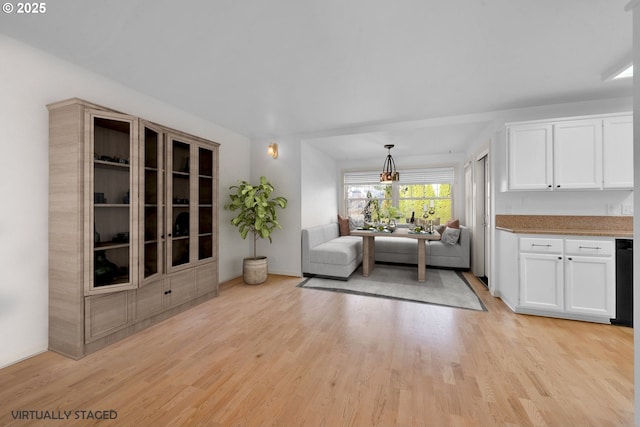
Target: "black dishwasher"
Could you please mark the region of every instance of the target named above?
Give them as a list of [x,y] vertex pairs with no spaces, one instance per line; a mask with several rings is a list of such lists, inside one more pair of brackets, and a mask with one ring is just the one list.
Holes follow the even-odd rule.
[[625,326],[633,327],[633,239],[616,239],[616,318],[611,320],[611,324]]

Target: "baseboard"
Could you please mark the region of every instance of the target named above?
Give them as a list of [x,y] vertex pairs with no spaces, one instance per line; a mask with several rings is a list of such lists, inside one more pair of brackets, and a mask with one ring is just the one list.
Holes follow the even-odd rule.
[[282,270],[273,270],[269,267],[268,274],[271,275],[289,276],[292,277],[302,277],[302,273],[300,271]]
[[44,349],[36,352],[32,354],[28,355],[2,365],[0,365],[0,369],[2,369],[13,365],[21,362],[49,351],[48,349]]
[[577,314],[556,312],[551,312],[540,310],[519,307],[514,311],[519,314],[532,315],[557,318],[571,320],[584,321],[596,323],[607,324],[611,324],[611,320],[609,316],[599,317],[601,316],[594,316]]
[[501,295],[500,291],[496,291],[494,297],[500,298],[503,303],[513,312],[517,312],[516,311],[515,305],[510,303],[510,302]]

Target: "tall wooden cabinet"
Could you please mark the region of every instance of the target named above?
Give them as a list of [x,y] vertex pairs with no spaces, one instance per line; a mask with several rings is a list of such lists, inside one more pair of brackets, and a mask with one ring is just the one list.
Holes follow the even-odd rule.
[[218,165],[218,144],[77,99],[72,99],[48,106],[50,119],[49,252],[49,349],[77,358],[217,295]]

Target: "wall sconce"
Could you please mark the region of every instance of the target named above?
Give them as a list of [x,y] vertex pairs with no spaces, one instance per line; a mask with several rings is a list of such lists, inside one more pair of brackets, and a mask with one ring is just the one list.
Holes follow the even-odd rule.
[[277,159],[278,157],[278,144],[276,143],[273,143],[269,144],[267,152],[269,156],[270,156],[274,159]]

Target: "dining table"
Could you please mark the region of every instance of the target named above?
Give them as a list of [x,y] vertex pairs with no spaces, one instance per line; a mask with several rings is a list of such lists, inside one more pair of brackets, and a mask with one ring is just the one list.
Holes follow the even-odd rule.
[[418,275],[418,282],[425,282],[426,278],[426,249],[425,245],[427,240],[440,240],[440,234],[436,231],[431,232],[421,231],[416,232],[408,228],[397,228],[392,231],[387,229],[383,230],[374,228],[370,229],[359,229],[351,230],[350,234],[354,236],[361,236],[363,239],[363,250],[362,273],[366,278],[372,272],[375,266],[375,237],[408,238],[415,239],[417,243],[418,265],[417,263]]

